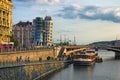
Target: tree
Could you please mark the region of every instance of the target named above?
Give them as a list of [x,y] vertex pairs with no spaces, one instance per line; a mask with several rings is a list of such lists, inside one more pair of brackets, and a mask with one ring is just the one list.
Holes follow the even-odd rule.
[[18,40],[14,38],[13,34],[11,37],[10,35],[10,42],[14,42],[14,46],[18,46]]
[[69,42],[61,42],[60,45],[67,46],[69,45]]

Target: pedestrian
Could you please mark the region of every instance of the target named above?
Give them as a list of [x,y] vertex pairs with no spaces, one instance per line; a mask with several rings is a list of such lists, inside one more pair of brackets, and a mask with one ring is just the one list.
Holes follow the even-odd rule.
[[30,62],[30,58],[28,57],[27,61]]
[[49,57],[48,55],[47,60],[50,60],[50,56]]
[[29,62],[28,61],[27,55],[25,58],[25,63]]
[[41,56],[40,58],[39,56],[39,62],[43,61],[42,60]]
[[22,56],[20,56],[19,61],[21,64],[22,62]]
[[19,62],[19,58],[17,56],[16,58],[16,62]]

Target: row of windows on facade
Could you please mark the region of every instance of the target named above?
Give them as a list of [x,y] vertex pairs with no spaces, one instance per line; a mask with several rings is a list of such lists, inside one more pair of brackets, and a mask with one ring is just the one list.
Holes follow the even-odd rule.
[[10,1],[11,2],[13,0],[0,0],[2,2],[6,2]]
[[52,38],[46,38],[48,39],[44,39],[42,40],[48,41],[52,41]]
[[9,23],[10,19],[6,18],[1,18],[0,16],[0,22],[3,23]]
[[50,33],[48,34],[43,35],[46,37],[51,37],[52,33]]
[[36,26],[31,28],[36,29],[45,29],[52,28],[54,27],[49,25],[47,26],[43,26],[45,27],[37,25]]
[[8,14],[1,14],[0,12],[0,17],[4,19],[9,19],[10,18]]
[[51,26],[50,25],[52,26],[54,24],[51,22],[47,22],[43,23],[37,22],[33,24],[39,25],[43,26],[42,25],[48,26],[47,25]]
[[53,39],[49,38],[45,40],[52,41],[52,40]]
[[[16,28],[18,29],[15,29],[15,31],[21,31],[19,32],[26,31],[32,31],[32,29],[28,28],[23,28],[25,29],[20,28]],[[14,29],[13,28],[13,30],[14,30]]]
[[[39,35],[43,33],[33,32],[33,36],[34,34]],[[51,33],[45,33],[42,35],[52,35],[52,31]]]
[[0,1],[0,8],[3,10],[7,11],[11,11],[13,10],[9,7],[11,6],[7,6],[9,5],[3,3],[3,5]]
[[[8,27],[4,27],[0,25],[0,31],[9,31],[9,28]],[[2,27],[4,28],[1,28]]]
[[[48,39],[52,39],[52,36],[45,36],[42,38]],[[42,37],[39,35],[34,36],[37,38]]]
[[11,18],[9,17],[8,13],[3,12],[3,16],[1,13],[0,11],[0,24],[9,25],[11,24],[9,22]]
[[38,24],[34,26],[33,25],[33,29],[34,27],[38,28],[52,28],[52,25],[46,25],[43,27],[43,25]]
[[[47,36],[43,36],[46,38],[52,38],[52,35],[45,35]],[[39,33],[37,36],[36,34],[36,37],[40,37]]]
[[14,33],[14,36],[21,37],[26,37],[26,38],[31,36],[33,34],[24,34],[24,35],[17,33],[18,34]]
[[0,35],[1,34],[6,36],[9,35],[8,31],[6,30],[4,31],[0,31]]
[[11,26],[9,25],[11,24],[7,23],[0,22],[0,25],[7,26]]
[[26,38],[31,37],[32,34],[30,33],[28,34],[27,32],[26,34],[14,33],[14,36],[19,38],[23,38],[21,37]]
[[11,25],[8,23],[0,23],[0,25],[9,27]]
[[52,39],[52,36],[44,36],[44,39]]
[[9,10],[10,8],[10,7],[6,2],[0,1],[0,8]]
[[9,25],[9,20],[4,18],[0,18],[0,22],[3,23],[8,23]]
[[51,25],[52,27],[53,23],[51,22],[47,22],[45,23],[46,27],[48,24],[50,26]]
[[30,40],[30,42],[32,38],[24,38],[14,37],[21,41],[23,40],[26,41]]
[[32,32],[33,33],[37,32],[36,33],[38,32],[40,33],[51,34],[52,32],[52,30],[46,30],[44,33],[42,30],[37,29],[37,30],[34,31],[33,29]]

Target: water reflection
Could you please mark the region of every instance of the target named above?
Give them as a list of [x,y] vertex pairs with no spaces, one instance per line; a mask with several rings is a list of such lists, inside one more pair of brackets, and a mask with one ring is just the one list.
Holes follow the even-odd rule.
[[59,72],[55,73],[51,75],[45,79],[41,79],[44,80],[120,80],[120,60],[115,60],[114,58],[114,54],[115,56],[114,52],[112,52],[103,50],[98,52],[101,57],[102,55],[103,61],[103,63],[96,63],[95,65],[91,66],[75,66],[71,65],[67,68]]
[[72,80],[78,80],[76,79],[83,80],[81,79],[88,80],[94,80],[92,79],[93,73],[93,72],[95,65],[91,66],[76,66],[72,67],[74,68],[74,72],[73,70],[74,74],[73,77],[74,75],[74,79]]

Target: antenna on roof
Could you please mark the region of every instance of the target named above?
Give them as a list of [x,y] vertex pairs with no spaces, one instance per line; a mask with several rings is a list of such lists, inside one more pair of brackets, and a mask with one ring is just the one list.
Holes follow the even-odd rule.
[[76,45],[76,38],[74,34],[74,45]]
[[62,35],[60,33],[60,43],[62,43]]
[[116,34],[116,36],[116,42],[118,39]]

